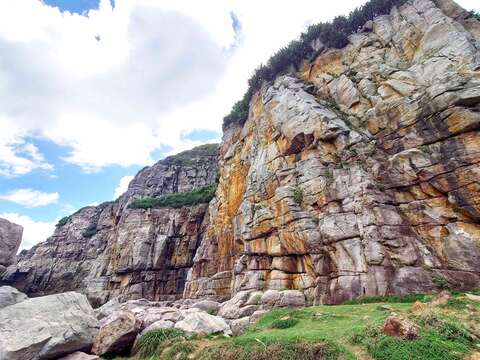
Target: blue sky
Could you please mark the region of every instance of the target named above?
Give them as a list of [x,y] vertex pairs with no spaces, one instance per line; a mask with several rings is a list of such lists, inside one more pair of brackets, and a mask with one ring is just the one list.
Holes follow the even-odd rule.
[[[92,9],[98,9],[99,0],[44,0],[45,4],[58,7],[63,11],[76,12],[74,13],[82,14]],[[114,4],[114,0],[111,0],[112,4]]]
[[[25,227],[22,248],[27,248],[51,235],[57,220],[85,206],[111,200],[128,185],[128,181],[140,169],[164,157],[204,143],[218,142],[221,137],[222,118],[243,95],[252,71],[279,49],[296,37],[310,24],[330,20],[339,14],[346,14],[367,0],[339,0],[332,2],[301,0],[290,2],[247,0],[116,0],[0,0],[0,47],[2,55],[0,64],[0,215]],[[458,0],[467,9],[480,10],[478,0]]]

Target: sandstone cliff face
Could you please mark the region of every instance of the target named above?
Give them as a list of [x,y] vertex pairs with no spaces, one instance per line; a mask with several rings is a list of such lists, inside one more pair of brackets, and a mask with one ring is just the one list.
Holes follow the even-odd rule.
[[365,25],[362,31],[350,37],[350,43],[345,49],[324,51],[311,62],[306,62],[297,74],[279,77],[253,97],[245,126],[231,126],[225,133],[220,152],[220,180],[216,198],[209,206],[210,224],[195,257],[184,297],[214,296],[226,299],[240,290],[301,289],[310,302],[339,302],[353,297],[392,293],[428,292],[446,280],[453,287],[472,287],[480,285],[480,91],[480,22],[466,19],[465,12],[449,1],[414,0]]
[[219,152],[217,196],[208,204],[172,209],[131,210],[126,207],[132,198],[188,190],[215,182],[217,171],[216,155],[178,155],[141,171],[118,201],[80,210],[46,242],[21,255],[17,266],[9,269],[6,281],[33,295],[79,289],[98,303],[118,295],[128,298],[168,299],[212,297],[226,300],[236,294],[243,298],[245,291],[300,289],[310,303],[334,303],[359,296],[432,291],[447,282],[451,288],[480,287],[480,24],[449,0],[413,0],[366,24],[362,30],[350,37],[350,44],[342,50],[328,50],[317,44],[319,56],[303,64],[299,72],[281,76],[253,96],[248,120],[243,126],[233,125],[226,129]]
[[130,299],[143,297],[155,300],[175,299],[182,296],[186,276],[200,241],[203,220],[208,203],[177,209],[162,208],[145,210],[139,209],[129,209],[127,205],[131,199],[146,196],[152,196],[175,192],[183,192],[214,183],[217,175],[217,146],[206,145],[166,159],[144,169],[132,180],[126,193],[114,202],[85,208],[70,216],[65,225],[57,227],[54,234],[47,241],[21,253],[17,265],[9,268],[4,280],[32,296],[75,290],[85,292],[93,303],[103,303],[110,298],[120,295]]

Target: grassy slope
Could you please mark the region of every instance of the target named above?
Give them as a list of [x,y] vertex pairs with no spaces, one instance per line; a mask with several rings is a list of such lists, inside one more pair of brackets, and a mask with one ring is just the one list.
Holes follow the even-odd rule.
[[[230,360],[237,359],[241,360],[312,359],[343,359],[412,360],[416,359],[437,360],[454,360],[466,358],[478,347],[478,338],[474,335],[480,332],[480,303],[469,301],[461,294],[456,294],[447,306],[435,307],[433,311],[412,312],[412,303],[388,302],[388,310],[384,306],[388,301],[381,303],[376,303],[310,307],[298,310],[276,309],[268,313],[251,329],[239,337],[225,338],[221,336],[197,337],[192,339],[180,338],[164,345],[161,355],[142,357],[150,360],[169,359]],[[384,336],[381,331],[384,320],[393,312],[408,317],[416,322],[421,327],[419,340],[406,341]],[[287,319],[299,320],[291,327],[282,329],[275,328],[278,323]],[[432,296],[426,296],[424,301],[432,300]]]

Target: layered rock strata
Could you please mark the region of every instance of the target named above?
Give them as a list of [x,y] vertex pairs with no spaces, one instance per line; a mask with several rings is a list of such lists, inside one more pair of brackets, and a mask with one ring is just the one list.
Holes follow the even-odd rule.
[[62,222],[48,240],[20,254],[18,264],[8,269],[4,282],[11,284],[29,295],[36,296],[73,290],[84,292],[94,304],[102,304],[112,297],[121,295],[128,299],[147,298],[154,300],[176,299],[182,296],[186,276],[200,241],[203,220],[208,203],[176,209],[169,208],[147,209],[131,209],[127,206],[133,199],[177,192],[185,192],[215,183],[217,172],[217,145],[205,145],[163,160],[140,171],[130,183],[127,192],[114,202],[83,208]]
[[355,297],[394,293],[428,292],[443,286],[466,288],[480,285],[480,91],[480,22],[468,18],[467,14],[450,1],[415,0],[371,21],[349,39],[351,44],[340,50],[323,50],[313,61],[305,61],[298,73],[278,77],[274,83],[265,85],[251,100],[249,118],[243,126],[233,125],[226,129],[220,151],[220,180],[216,198],[209,206],[210,223],[195,258],[184,297],[214,296],[225,300],[242,290],[299,289],[306,294],[309,302],[336,303]]

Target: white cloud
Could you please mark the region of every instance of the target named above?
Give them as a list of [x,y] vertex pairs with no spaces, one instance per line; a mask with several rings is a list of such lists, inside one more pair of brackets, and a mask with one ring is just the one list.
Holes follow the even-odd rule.
[[20,250],[25,249],[29,249],[34,245],[40,242],[45,241],[48,237],[52,235],[54,231],[56,222],[51,222],[33,221],[29,216],[22,215],[15,213],[1,213],[0,217],[22,226],[24,228],[21,246],[20,245]]
[[[32,135],[46,139],[71,149],[65,159],[91,172],[109,165],[144,165],[153,162],[152,153],[162,146],[171,146],[175,152],[199,143],[183,140],[181,135],[191,130],[202,128],[220,131],[222,118],[245,92],[247,79],[260,62],[265,62],[273,52],[295,38],[311,23],[329,20],[340,14],[346,14],[366,0],[340,0],[333,2],[298,0],[294,3],[269,0],[203,0],[117,0],[113,10],[109,0],[102,0],[99,9],[90,11],[87,17],[60,11],[37,0],[0,0],[0,100],[0,176],[19,176],[38,168],[48,170],[53,169],[27,139]],[[241,23],[241,34],[235,33],[232,27],[232,12]],[[478,0],[459,0],[467,9],[478,8]],[[8,137],[1,135],[8,128]]]
[[133,180],[134,176],[125,176],[121,178],[117,187],[115,188],[113,198],[114,200],[121,196],[128,188],[129,183]]
[[52,193],[48,193],[26,188],[28,189],[21,189],[13,190],[6,194],[0,194],[0,200],[3,200],[15,203],[24,206],[31,208],[45,206],[51,204],[57,203],[60,195],[56,192]]

